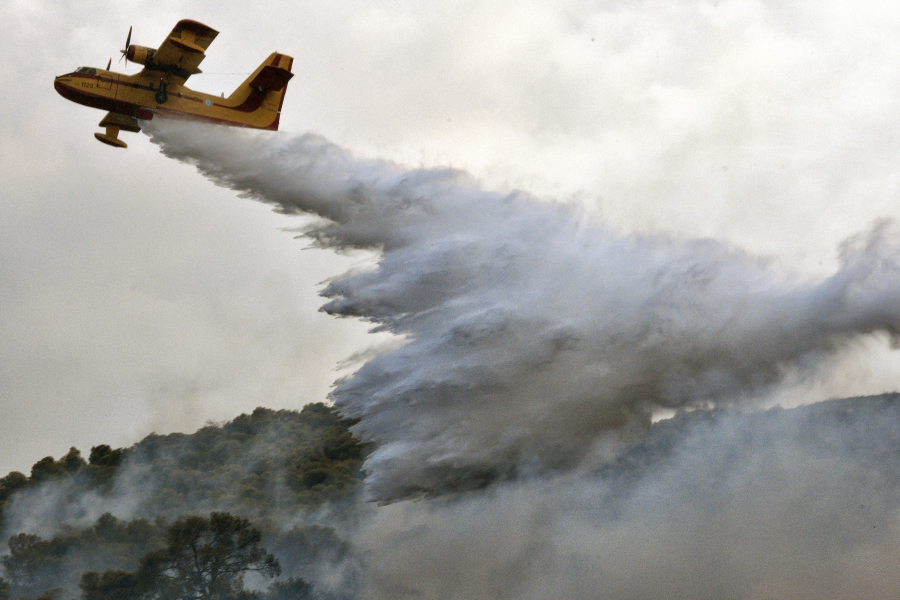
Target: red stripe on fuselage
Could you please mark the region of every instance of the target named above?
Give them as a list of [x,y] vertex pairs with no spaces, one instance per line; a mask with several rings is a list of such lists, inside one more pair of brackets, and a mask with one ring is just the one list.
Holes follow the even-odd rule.
[[[57,81],[53,84],[57,92],[66,99],[82,105],[134,117],[145,120],[151,120],[154,114],[164,118],[177,118],[202,122],[269,130],[278,130],[278,121],[277,114],[273,123],[263,127],[256,126],[238,121],[207,116],[185,111],[166,108],[159,105],[155,107],[145,106],[117,100],[107,96],[90,93],[78,88]],[[248,98],[239,107],[233,107],[216,104],[220,108],[246,113],[252,113],[261,106],[265,94],[254,90]],[[152,91],[154,88],[118,80],[117,84]],[[185,96],[181,97],[185,99],[202,102],[201,98]],[[77,77],[96,80],[98,76],[77,75]]]
[[261,92],[256,89],[252,89],[251,92],[245,100],[239,105],[235,107],[214,103],[216,107],[248,113],[256,111],[262,104],[265,97],[265,92]]
[[138,105],[120,101],[102,95],[92,94],[72,87],[59,82],[55,82],[54,86],[57,92],[65,98],[76,103],[99,109],[130,116],[134,116],[134,111],[140,108]]

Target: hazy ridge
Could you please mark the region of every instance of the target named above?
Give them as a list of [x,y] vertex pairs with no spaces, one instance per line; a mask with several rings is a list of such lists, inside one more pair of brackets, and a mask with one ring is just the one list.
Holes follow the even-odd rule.
[[[0,480],[4,534],[9,544],[2,562],[6,598],[76,598],[83,571],[133,570],[141,555],[162,546],[166,526],[181,515],[228,511],[247,518],[264,532],[265,544],[285,567],[281,579],[295,578],[310,582],[302,597],[356,598],[375,558],[368,554],[365,539],[382,514],[398,507],[380,508],[361,499],[363,446],[351,435],[349,422],[324,405],[309,405],[299,412],[260,409],[223,424],[210,424],[192,434],[151,435],[128,449],[93,448],[88,462],[74,449],[57,461],[49,457],[36,463],[29,476],[13,472]],[[613,528],[632,521],[636,512],[661,503],[679,507],[692,506],[707,524],[740,522],[741,504],[754,505],[753,491],[786,495],[767,499],[770,516],[789,510],[803,535],[822,535],[850,547],[888,532],[900,506],[900,393],[828,401],[803,407],[743,413],[728,410],[686,411],[652,425],[644,437],[610,462],[579,475],[578,481],[592,490],[590,504],[594,522]],[[558,485],[554,478],[507,478],[485,490],[468,492],[441,502],[448,512],[487,497],[496,506],[499,496]],[[418,510],[416,502],[400,502],[399,510]],[[555,494],[560,503],[572,502],[571,492]],[[661,497],[648,496],[648,488],[657,490]],[[683,521],[684,513],[669,526]]]

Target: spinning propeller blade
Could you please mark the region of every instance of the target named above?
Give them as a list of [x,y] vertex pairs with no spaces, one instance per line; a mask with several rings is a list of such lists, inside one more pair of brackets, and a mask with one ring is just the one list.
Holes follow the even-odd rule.
[[[127,55],[130,45],[130,40],[132,32],[132,27],[130,27],[126,42],[125,49],[121,51],[122,56],[125,60],[125,65],[127,69]],[[121,62],[121,57],[120,60]]]

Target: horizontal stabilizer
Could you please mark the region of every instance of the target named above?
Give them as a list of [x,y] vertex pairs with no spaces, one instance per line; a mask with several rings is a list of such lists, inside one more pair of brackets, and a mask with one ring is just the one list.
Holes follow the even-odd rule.
[[263,67],[250,83],[251,87],[267,91],[278,91],[282,90],[293,76],[291,72],[286,69],[268,65]]
[[115,147],[122,148],[127,148],[127,144],[123,141],[117,138],[117,136],[112,136],[107,134],[95,133],[95,138],[100,141],[104,143]]

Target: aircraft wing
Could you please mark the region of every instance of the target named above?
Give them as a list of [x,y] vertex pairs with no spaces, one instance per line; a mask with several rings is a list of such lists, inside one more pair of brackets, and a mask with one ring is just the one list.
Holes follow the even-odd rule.
[[152,62],[145,63],[143,73],[152,72],[156,74],[162,72],[170,75],[170,80],[183,85],[190,75],[201,72],[197,67],[205,57],[204,52],[219,33],[215,30],[194,20],[180,20],[170,34],[152,56]]

